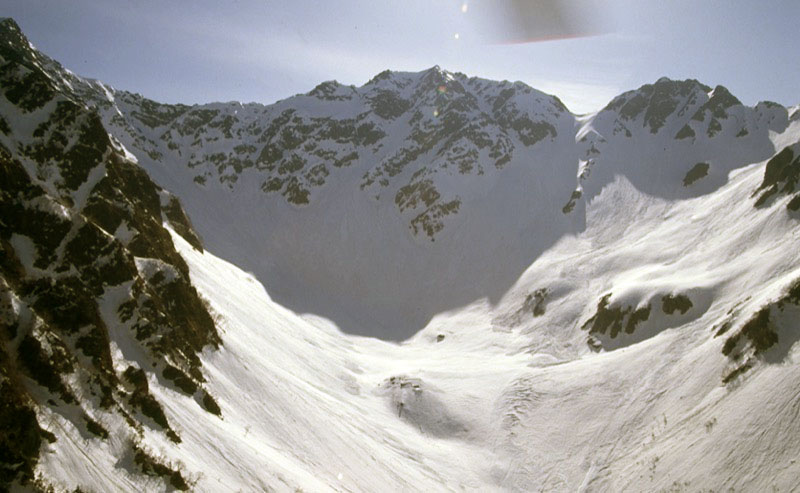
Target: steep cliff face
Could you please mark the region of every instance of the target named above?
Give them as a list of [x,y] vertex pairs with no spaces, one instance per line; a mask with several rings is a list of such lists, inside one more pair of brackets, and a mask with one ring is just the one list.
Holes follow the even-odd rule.
[[145,171],[129,159],[121,145],[107,133],[99,116],[64,85],[55,83],[12,20],[4,20],[0,32],[0,119],[3,123],[0,138],[0,297],[3,422],[2,482],[31,482],[41,439],[54,440],[39,420],[45,412],[62,414],[90,434],[108,439],[110,422],[120,417],[128,425],[111,429],[115,433],[140,434],[143,426],[159,430],[178,443],[181,437],[168,421],[159,402],[148,392],[148,379],[164,380],[192,397],[205,398],[200,351],[207,346],[216,347],[220,342],[212,316],[191,283],[188,267],[173,246],[169,226],[202,251],[202,246],[176,198],[152,182]]

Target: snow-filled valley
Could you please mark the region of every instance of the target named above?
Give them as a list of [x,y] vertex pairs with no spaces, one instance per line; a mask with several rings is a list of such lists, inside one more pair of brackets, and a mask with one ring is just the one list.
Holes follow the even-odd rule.
[[493,82],[435,68],[420,73],[384,72],[360,89],[331,82],[273,105],[218,103],[200,106],[164,105],[74,75],[32,47],[11,20],[0,28],[0,163],[4,172],[0,194],[0,321],[3,327],[0,375],[3,475],[11,490],[106,491],[796,491],[800,482],[800,185],[800,110],[767,103],[745,107],[723,87],[665,79],[621,95],[597,114],[574,116],[556,99],[519,83]]

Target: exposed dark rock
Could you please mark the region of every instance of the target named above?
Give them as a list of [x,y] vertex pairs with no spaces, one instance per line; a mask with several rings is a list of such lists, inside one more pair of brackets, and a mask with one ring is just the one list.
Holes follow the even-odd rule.
[[441,197],[441,196],[434,186],[433,181],[429,179],[425,179],[410,184],[400,188],[395,197],[395,202],[401,211],[410,208],[414,209],[423,203],[425,207],[429,207]]
[[745,337],[751,342],[757,354],[764,352],[778,342],[778,336],[773,327],[770,318],[770,307],[764,307],[745,323],[740,332]]
[[[680,114],[684,111],[681,106],[694,101],[697,93],[710,91],[709,87],[701,84],[695,80],[675,81],[665,78],[661,78],[654,84],[647,84],[636,90],[627,92],[615,98],[605,107],[603,111],[615,111],[623,121],[632,121],[642,116],[643,127],[649,127],[651,133],[657,133],[664,125],[668,117],[673,114]],[[679,133],[682,139],[692,129],[686,130],[682,129]]]
[[55,91],[50,82],[33,63],[28,42],[16,23],[11,19],[5,18],[0,29],[0,56],[5,61],[0,67],[0,86],[6,99],[24,112],[30,112],[42,107],[55,96]]
[[77,401],[73,393],[65,385],[60,376],[72,372],[73,366],[70,360],[68,350],[63,341],[49,340],[52,352],[48,353],[43,348],[39,340],[29,334],[22,339],[17,350],[17,358],[31,378],[40,385],[46,388],[51,392],[60,396],[65,403],[76,403]]
[[206,411],[217,416],[221,416],[221,409],[216,401],[208,392],[204,391],[202,399],[203,406]]
[[13,376],[7,368],[8,356],[0,349],[0,409],[0,485],[9,485],[16,480],[24,486],[34,480],[34,470],[38,461],[39,451],[44,438],[54,438],[50,433],[40,428],[37,418],[24,389],[13,381]]
[[425,232],[431,241],[435,241],[435,234],[444,228],[443,218],[448,215],[457,213],[461,204],[460,198],[457,198],[449,202],[445,203],[438,202],[433,205],[417,216],[411,222],[411,229],[415,235],[419,232]]
[[131,406],[140,410],[143,415],[149,418],[166,432],[167,435],[173,442],[180,443],[180,438],[171,428],[160,404],[150,393],[146,373],[142,370],[129,366],[126,370],[123,375],[126,380],[133,385],[133,390],[128,399]]
[[688,123],[681,128],[675,136],[676,139],[692,138],[696,136],[695,131],[690,127]]
[[[794,144],[785,148],[768,161],[765,170],[764,179],[754,195],[761,193],[755,203],[755,207],[761,207],[771,198],[777,194],[791,195],[798,191],[798,182],[800,182],[800,154],[797,150],[800,144]],[[800,205],[800,200],[795,197],[787,205],[790,210],[796,210]]]
[[350,86],[350,91],[341,91],[340,89],[344,87],[341,84],[334,80],[335,81],[327,81],[321,83],[308,93],[308,95],[326,101],[343,101],[352,99],[354,90]]
[[180,470],[169,464],[164,464],[138,445],[132,444],[133,460],[143,474],[150,476],[164,478],[171,486],[177,490],[184,491],[189,490],[189,485]]
[[625,333],[630,334],[634,333],[637,326],[648,319],[650,314],[650,305],[635,309],[631,306],[619,307],[609,306],[610,292],[602,297],[598,303],[596,313],[583,324],[582,329],[588,330],[590,334],[606,334],[613,339],[624,329]]
[[370,105],[375,113],[380,117],[388,120],[392,120],[400,116],[410,108],[411,103],[401,98],[396,94],[390,91],[382,90],[370,98]]
[[710,122],[707,130],[707,134],[709,137],[713,137],[717,134],[722,130],[722,126],[720,122],[715,118],[713,118]]
[[191,222],[181,206],[178,198],[174,195],[170,195],[168,204],[163,209],[165,214],[171,225],[180,236],[182,237],[198,251],[203,252],[203,246],[199,237],[191,224]]
[[562,209],[563,214],[568,214],[573,211],[575,206],[577,202],[582,196],[582,190],[574,190],[571,195],[569,200]]
[[182,371],[171,365],[167,365],[162,372],[163,377],[168,380],[170,380],[174,383],[176,387],[186,394],[191,396],[197,391],[198,387],[197,383],[190,377]]
[[800,194],[796,194],[792,199],[787,205],[787,209],[794,212],[800,210]]
[[638,308],[631,313],[628,319],[628,321],[625,327],[625,332],[628,334],[632,334],[635,330],[638,325],[639,324],[648,320],[650,315],[651,309],[650,305],[646,305],[645,307]]
[[723,384],[727,384],[739,377],[752,368],[752,363],[746,362],[733,370],[724,376],[722,380]]
[[[778,344],[779,340],[778,328],[774,318],[778,312],[784,312],[790,305],[794,307],[800,306],[800,278],[788,285],[781,296],[776,300],[763,306],[756,312],[737,330],[726,339],[721,350],[722,354],[735,361],[741,359],[744,355],[748,355],[747,364],[740,366],[735,375],[731,377],[728,381],[745,372],[753,366],[753,358],[759,358],[772,349]],[[729,315],[715,335],[715,337],[726,333],[732,326],[733,309]],[[793,338],[797,335],[785,332],[781,332]]]
[[713,122],[719,119],[725,119],[729,116],[726,109],[743,104],[727,90],[724,86],[718,85],[713,91],[713,93],[707,102],[702,105],[693,115],[692,119],[698,121],[703,121],[706,113],[710,114]]
[[546,303],[549,292],[548,288],[540,288],[535,291],[527,295],[523,305],[523,310],[531,313],[536,318],[545,314],[546,307]]
[[681,294],[673,295],[669,294],[662,297],[662,309],[666,314],[671,315],[677,311],[680,311],[680,314],[684,314],[693,307],[693,304],[688,296]]
[[87,431],[103,439],[107,439],[109,436],[108,430],[99,423],[93,419],[87,416],[83,416],[86,423]]
[[688,171],[683,180],[683,186],[687,187],[693,184],[697,181],[707,176],[710,167],[708,163],[702,162],[696,164]]
[[725,334],[731,328],[732,324],[731,320],[726,320],[714,327],[714,336],[715,338]]
[[[55,412],[82,410],[87,431],[104,439],[112,432],[90,417],[95,406],[124,417],[132,428],[140,426],[129,405],[164,430],[173,441],[181,440],[168,424],[161,406],[149,392],[145,371],[129,369],[121,381],[112,364],[109,324],[129,323],[135,337],[148,332],[152,338],[140,337],[144,366],[156,368],[167,359],[181,375],[168,372],[177,387],[193,393],[203,380],[198,352],[208,345],[218,346],[219,339],[213,319],[190,281],[187,264],[174,248],[170,233],[161,225],[165,219],[196,248],[202,247],[179,203],[173,197],[162,206],[162,197],[171,197],[154,184],[141,167],[126,159],[109,136],[94,108],[102,107],[102,100],[84,104],[84,93],[46,74],[40,56],[35,54],[17,28],[3,21],[0,41],[2,122],[17,121],[33,108],[43,112],[35,128],[20,126],[6,133],[8,146],[0,145],[0,315],[0,336],[13,351],[0,353],[0,419],[9,425],[0,430],[0,441],[11,440],[11,445],[0,444],[0,461],[14,466],[0,467],[3,479],[30,480],[41,440],[55,436],[39,428],[32,408],[49,407]],[[150,126],[173,124],[188,108],[140,101],[140,121]],[[99,301],[108,291],[129,283],[131,291],[120,299],[119,320],[101,315]],[[192,119],[213,124],[224,134],[231,122],[200,111],[180,122],[190,126]],[[33,256],[19,254],[20,243],[11,237],[33,244]],[[127,394],[127,403],[115,399]],[[11,299],[18,308],[10,311]]]

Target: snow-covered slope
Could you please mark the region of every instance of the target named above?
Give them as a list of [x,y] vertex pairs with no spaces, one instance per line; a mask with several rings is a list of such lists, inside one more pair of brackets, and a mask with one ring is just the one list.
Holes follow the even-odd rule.
[[[724,489],[793,491],[800,471],[797,386],[800,382],[797,316],[800,266],[795,255],[800,238],[780,203],[769,210],[754,209],[750,194],[761,181],[764,166],[756,166],[737,175],[705,209],[730,209],[729,214],[697,213],[697,199],[674,204],[640,194],[622,179],[609,187],[589,208],[591,218],[625,198],[642,220],[633,227],[611,226],[614,241],[607,241],[608,224],[591,225],[583,235],[562,241],[537,260],[496,308],[480,302],[465,309],[440,315],[411,341],[399,346],[372,339],[346,336],[318,321],[307,321],[273,302],[256,278],[173,237],[190,266],[194,282],[221,316],[222,348],[203,355],[209,391],[218,398],[224,421],[205,413],[179,392],[153,384],[153,391],[184,440],[177,447],[153,433],[143,440],[154,455],[168,457],[198,490],[273,488],[288,491],[504,490],[509,491],[699,491]],[[610,291],[610,306],[652,304],[650,316],[631,333],[601,340],[612,344],[595,354],[581,325],[595,314],[598,299]],[[76,444],[65,440],[50,446],[42,459],[42,474],[70,487],[114,473],[114,451],[92,439],[98,457],[109,456],[88,472],[70,466]],[[740,357],[724,356],[725,343],[766,306],[779,344],[758,352],[743,335]],[[688,297],[692,306],[666,313],[663,295]],[[535,317],[527,296],[534,289],[546,289],[540,315]],[[128,488],[142,487],[141,479],[124,474]],[[85,443],[67,425],[63,428],[80,444]],[[676,229],[690,229],[676,241]]]
[[[496,83],[435,69],[419,73],[383,73],[359,89],[331,83],[275,104],[164,105],[75,76],[29,46],[14,25],[4,25],[2,141],[22,172],[0,205],[38,211],[35,197],[21,196],[27,179],[64,208],[69,219],[105,226],[82,207],[86,197],[111,198],[92,182],[139,163],[157,183],[179,197],[208,248],[204,250],[170,194],[151,184],[165,213],[155,217],[170,237],[169,257],[157,260],[154,250],[132,255],[132,275],[155,290],[181,275],[206,303],[220,341],[198,352],[194,393],[162,365],[180,354],[146,354],[116,307],[129,295],[128,283],[80,276],[87,286],[100,282],[97,308],[107,330],[111,375],[119,375],[118,406],[106,411],[79,392],[78,406],[47,400],[57,395],[16,367],[16,340],[3,339],[3,386],[18,391],[13,409],[35,410],[38,434],[55,439],[40,445],[34,472],[41,482],[62,489],[168,490],[395,491],[794,491],[800,472],[800,365],[800,228],[800,111],[766,103],[746,108],[723,88],[664,79],[617,97],[599,113],[575,118],[556,99],[517,83]],[[39,162],[29,143],[81,143],[79,128],[37,135],[38,119],[63,124],[52,116],[53,98],[69,102],[75,116],[101,123],[111,159],[74,187],[57,187],[71,163],[57,155]],[[20,259],[3,277],[21,280],[40,273],[25,237],[43,233],[3,213],[3,248]],[[27,75],[16,56],[31,73],[46,73],[44,111],[27,111],[9,83]],[[156,401],[177,440],[140,414],[126,415],[144,396]],[[36,307],[36,295],[14,288],[3,313],[22,313],[21,306]],[[111,231],[108,242],[130,252],[136,226]],[[399,344],[344,333],[355,332],[408,340]],[[83,380],[70,373],[55,378],[71,389]],[[107,432],[94,434],[80,410]],[[82,358],[69,337],[63,346]],[[36,252],[47,253],[45,233]]]

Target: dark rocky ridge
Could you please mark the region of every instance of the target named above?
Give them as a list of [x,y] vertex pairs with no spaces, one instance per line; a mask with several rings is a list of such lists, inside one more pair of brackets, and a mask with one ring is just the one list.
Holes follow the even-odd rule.
[[[723,355],[728,357],[733,367],[723,378],[723,383],[732,382],[755,366],[757,361],[766,361],[772,363],[782,363],[785,359],[787,348],[800,337],[795,327],[782,327],[778,320],[787,309],[800,307],[800,279],[796,279],[787,286],[778,298],[765,304],[747,318],[727,336],[721,350]],[[718,337],[730,332],[734,325],[733,316],[722,322],[714,337]],[[790,340],[781,347],[780,343],[785,338]]]
[[[67,419],[74,415],[85,416],[73,425],[103,440],[110,433],[102,424],[103,416],[113,412],[126,418],[131,435],[141,433],[142,425],[165,432],[173,441],[180,441],[178,431],[172,429],[158,402],[150,393],[146,382],[164,372],[164,382],[210,403],[204,406],[219,415],[219,407],[202,388],[204,378],[198,353],[206,346],[216,347],[220,342],[212,316],[190,281],[187,264],[175,249],[169,232],[163,227],[166,222],[196,248],[203,248],[177,198],[158,187],[139,166],[127,159],[105,129],[98,114],[81,103],[81,97],[55,82],[43,68],[46,62],[33,51],[13,20],[0,21],[0,78],[5,109],[0,116],[5,123],[0,136],[0,375],[2,427],[0,431],[0,482],[30,483],[42,440],[55,438],[40,426],[33,409],[46,409]],[[126,369],[115,367],[110,344],[120,331],[138,347],[139,359]],[[105,296],[116,291],[116,305],[109,307]],[[37,125],[13,125],[20,121],[38,121]]]
[[[461,197],[437,188],[436,176],[452,175],[479,180],[486,174],[486,162],[499,171],[514,158],[516,141],[526,148],[557,137],[555,120],[569,112],[557,98],[540,93],[521,83],[497,83],[446,72],[435,66],[419,75],[384,71],[362,87],[344,86],[334,81],[322,83],[307,94],[291,98],[298,105],[282,102],[265,106],[256,104],[164,105],[124,91],[114,91],[114,103],[100,86],[89,86],[78,77],[70,80],[85,103],[96,107],[116,133],[130,139],[137,150],[156,161],[182,162],[195,171],[194,182],[204,186],[215,180],[234,190],[242,173],[255,172],[264,194],[279,194],[296,207],[310,205],[323,186],[351,167],[369,167],[361,173],[360,189],[378,199],[385,195],[408,215],[408,227],[416,235],[426,235],[431,239],[444,226],[441,218],[457,212]],[[347,110],[340,114],[317,113],[325,105],[333,107],[347,101]],[[533,110],[520,103],[527,99],[536,101],[539,108]],[[404,134],[399,144],[386,136]],[[227,150],[220,151],[218,142],[227,142]],[[429,161],[421,170],[419,160]]]
[[765,171],[763,181],[753,195],[759,195],[754,205],[759,208],[778,195],[793,195],[792,200],[787,203],[787,208],[792,212],[800,210],[800,193],[795,193],[800,191],[800,141],[783,149],[768,161]]
[[[708,92],[711,88],[702,84],[695,80],[675,81],[663,77],[653,84],[647,84],[635,90],[627,92],[613,99],[603,110],[618,112],[621,121],[632,121],[643,115],[643,126],[647,127],[653,135],[658,132],[670,115],[675,114],[682,116],[695,101],[697,91]],[[630,132],[626,130],[626,135],[630,136]]]

